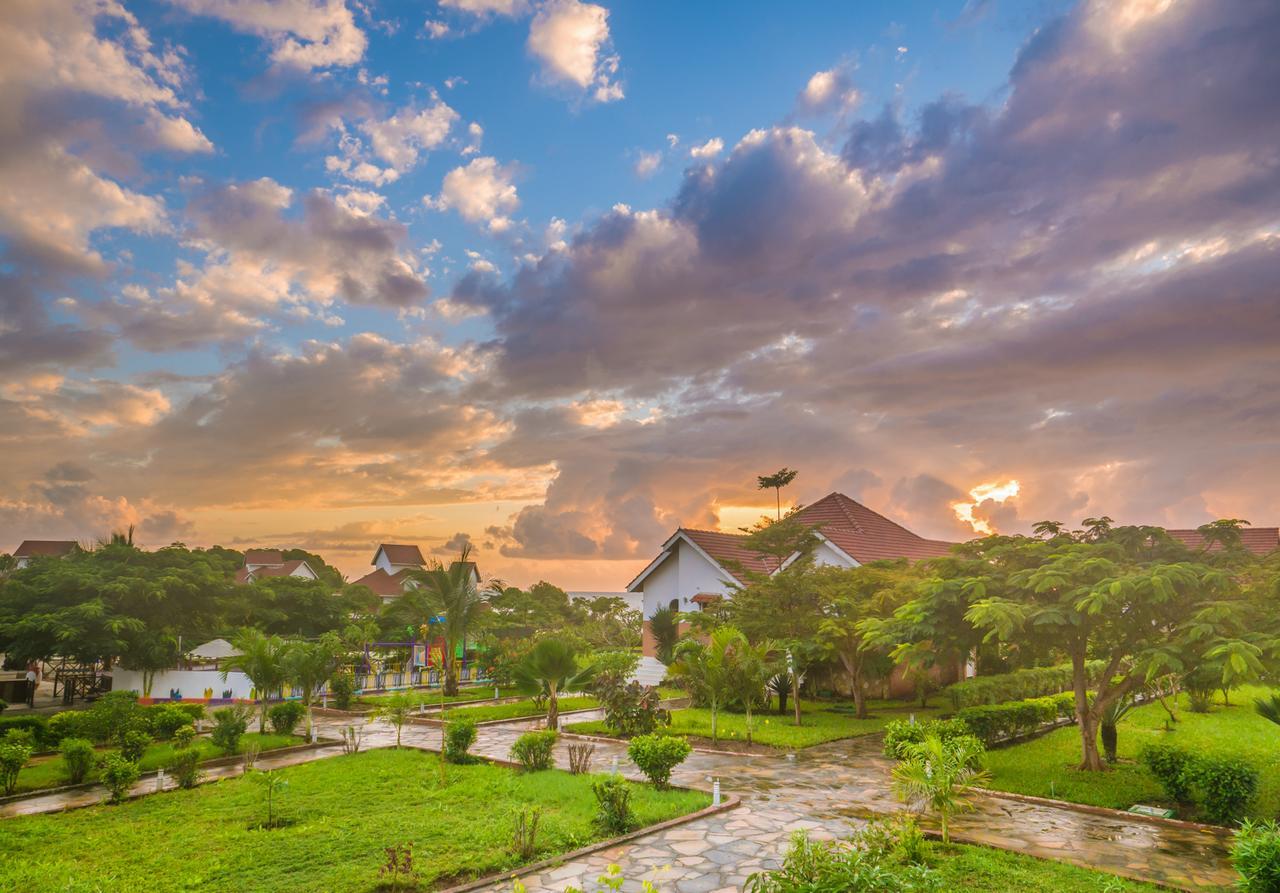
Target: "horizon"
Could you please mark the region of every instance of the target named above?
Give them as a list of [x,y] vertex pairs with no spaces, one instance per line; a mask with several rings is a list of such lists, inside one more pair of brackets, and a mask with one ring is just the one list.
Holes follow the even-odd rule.
[[142,546],[304,547],[357,579],[380,542],[410,542],[443,561],[469,542],[484,573],[523,586],[545,579],[567,590],[620,591],[678,526],[734,531],[774,512],[774,494],[754,482],[780,466],[800,469],[783,506],[842,492],[925,538],[954,541],[1109,514],[1116,522],[1188,529],[1221,517],[1279,524],[1280,300],[1280,17],[1266,0],[1221,5],[1202,0],[884,3],[637,5],[576,0],[294,1],[142,0],[100,5],[14,0],[0,18],[0,339],[0,547],[35,538],[90,541],[133,525]]

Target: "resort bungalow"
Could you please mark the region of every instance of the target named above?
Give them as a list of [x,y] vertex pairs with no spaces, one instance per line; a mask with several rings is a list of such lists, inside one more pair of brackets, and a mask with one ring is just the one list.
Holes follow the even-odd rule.
[[44,557],[54,557],[61,558],[77,550],[80,545],[75,541],[24,540],[12,554],[17,569],[27,568],[33,559]]
[[284,560],[281,550],[253,549],[244,552],[244,565],[236,572],[235,579],[236,583],[251,583],[263,578],[288,576],[314,580],[319,577],[304,559]]

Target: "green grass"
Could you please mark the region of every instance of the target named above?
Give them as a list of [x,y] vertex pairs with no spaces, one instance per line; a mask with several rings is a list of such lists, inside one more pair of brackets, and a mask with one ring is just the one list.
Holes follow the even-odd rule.
[[1076,726],[1061,728],[1035,740],[988,752],[987,763],[993,774],[991,788],[1123,810],[1136,803],[1167,804],[1159,784],[1137,761],[1140,750],[1147,743],[1169,743],[1200,754],[1230,755],[1246,759],[1261,772],[1260,792],[1251,812],[1255,818],[1272,818],[1280,808],[1280,727],[1258,716],[1252,707],[1254,698],[1266,694],[1266,688],[1250,687],[1231,692],[1231,707],[1222,706],[1220,694],[1210,714],[1190,713],[1186,696],[1179,696],[1175,710],[1180,720],[1169,733],[1163,730],[1167,714],[1159,704],[1144,705],[1131,711],[1118,726],[1118,764],[1106,773],[1082,772],[1075,769],[1081,758],[1081,742]]
[[[480,705],[468,707],[460,707],[446,711],[446,717],[455,719],[466,718],[479,722],[542,716],[546,716],[546,707],[539,708],[528,698],[504,704]],[[568,711],[592,708],[598,706],[598,702],[595,698],[587,696],[565,696],[558,699],[560,714]]]
[[[95,807],[66,813],[5,820],[0,889],[96,893],[191,891],[373,891],[387,846],[413,841],[414,865],[426,886],[435,887],[519,865],[509,850],[515,814],[526,806],[541,806],[537,859],[570,850],[600,839],[591,822],[596,810],[591,777],[557,771],[527,774],[488,764],[448,767],[448,784],[440,787],[436,756],[418,751],[381,749],[294,766],[282,772],[290,784],[278,799],[283,816],[293,823],[271,831],[249,829],[264,818],[263,789],[244,777],[141,799],[116,807]],[[633,784],[632,803],[639,822],[647,825],[700,809],[710,802],[705,793],[678,791],[660,792]]]
[[[419,697],[428,706],[441,704],[441,692],[437,689],[407,689],[402,691],[353,698],[353,704],[367,706],[377,706],[396,696],[403,694],[412,694]],[[460,689],[456,695],[443,697],[445,703],[486,699],[492,699],[494,686]],[[511,697],[518,694],[517,689],[510,687],[499,687],[500,697]]]
[[1041,893],[1046,890],[1058,893],[1100,893],[1104,890],[1131,893],[1161,890],[1153,885],[1119,879],[1107,874],[1056,861],[1044,860],[1018,853],[977,846],[959,845],[943,846],[937,843],[928,845],[929,861],[943,879],[942,889],[948,891],[971,891],[985,893],[998,890],[1002,893]]
[[[15,793],[22,793],[67,784],[61,756],[51,756],[34,761],[20,772]],[[304,743],[304,738],[267,734],[247,733],[242,738],[238,752],[243,752],[251,744],[257,743],[262,752]],[[148,747],[139,763],[142,772],[150,771],[166,766],[175,752],[170,742],[156,742]],[[225,756],[207,737],[198,737],[192,746],[200,751],[202,761]],[[86,781],[97,781],[97,768],[90,771]]]
[[[772,711],[764,714],[753,714],[753,742],[781,749],[796,749],[880,731],[891,719],[905,718],[912,712],[920,713],[919,707],[901,702],[875,702],[870,705],[870,717],[859,720],[852,715],[852,704],[845,713],[841,704],[807,701],[802,703],[803,725],[796,727],[790,708],[784,717]],[[671,734],[711,739],[711,710],[704,708],[685,708],[672,711],[671,725],[665,730]],[[718,718],[718,736],[721,741],[744,743],[746,739],[746,716],[742,714],[720,711]],[[566,731],[592,735],[610,735],[603,721],[568,723]]]

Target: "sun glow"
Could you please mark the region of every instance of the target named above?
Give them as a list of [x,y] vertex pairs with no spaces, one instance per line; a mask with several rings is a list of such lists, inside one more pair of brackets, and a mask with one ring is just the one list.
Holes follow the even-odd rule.
[[952,510],[958,519],[970,525],[974,532],[983,535],[990,535],[997,532],[987,520],[974,516],[977,507],[988,500],[997,503],[1003,503],[1019,494],[1020,484],[1016,479],[1002,482],[990,482],[977,485],[968,492],[972,502],[952,502]]

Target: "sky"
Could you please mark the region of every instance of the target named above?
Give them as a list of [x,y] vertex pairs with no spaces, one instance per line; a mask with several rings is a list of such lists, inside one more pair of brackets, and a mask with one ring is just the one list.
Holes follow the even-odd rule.
[[570,589],[620,590],[678,525],[735,530],[774,506],[755,478],[786,465],[801,472],[784,497],[796,505],[838,489],[929,537],[954,539],[1106,514],[1120,522],[1194,526],[1220,516],[1280,524],[1280,7],[1270,0],[957,0],[937,3],[587,2],[580,0],[9,0],[0,7],[0,551],[31,537],[91,541],[132,525],[143,545],[297,546],[319,552],[353,578],[365,572],[378,542],[413,542],[443,560],[470,542],[483,573],[523,586],[543,578]]

